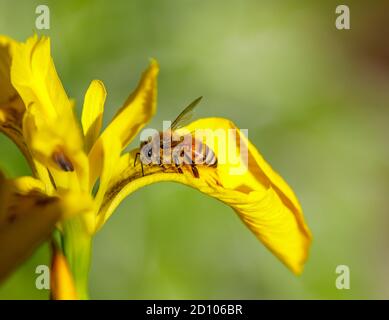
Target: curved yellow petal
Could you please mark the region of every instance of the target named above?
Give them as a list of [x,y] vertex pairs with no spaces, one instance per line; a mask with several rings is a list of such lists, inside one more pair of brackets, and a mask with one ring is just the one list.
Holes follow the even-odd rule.
[[10,138],[19,148],[31,165],[33,163],[32,159],[24,140],[22,128],[22,121],[25,110],[25,107],[23,102],[19,95],[11,83],[11,66],[13,55],[17,42],[12,39],[5,36],[0,36],[0,132],[2,132]]
[[30,165],[34,175],[41,178],[45,182],[49,192],[52,188],[49,176],[46,168],[44,167],[33,158],[27,145],[23,135],[23,119],[26,109],[21,97],[11,83],[11,69],[12,59],[16,50],[20,47],[17,42],[10,38],[4,36],[0,36],[0,131],[6,135],[16,144],[23,154]]
[[123,106],[117,113],[111,122],[103,133],[101,137],[103,139],[109,140],[113,137],[117,137],[121,140],[122,149],[124,149],[139,132],[152,117],[156,111],[157,87],[157,76],[159,72],[159,68],[157,62],[152,59],[149,68],[144,72],[136,90],[129,96]]
[[6,36],[0,35],[0,105],[13,99],[17,95],[18,95],[15,89],[12,85],[10,76],[11,72],[11,67],[13,52],[15,47],[17,43],[12,39]]
[[22,98],[27,109],[32,104],[36,104],[42,117],[47,117],[55,119],[60,116],[61,121],[65,121],[73,116],[72,104],[67,95],[58,76],[51,56],[50,39],[44,36],[40,37],[35,35],[27,39],[26,43],[18,43],[15,49],[11,69],[11,81],[14,87]]
[[101,81],[97,80],[93,80],[90,85],[85,95],[85,96],[82,114],[82,125],[84,133],[85,139],[85,148],[88,153],[99,136],[99,134],[101,129],[103,117],[105,99],[107,94],[104,85]]
[[[93,186],[97,179],[102,173],[102,171],[109,172],[104,167],[117,160],[120,156],[121,151],[125,148],[138,133],[152,117],[156,111],[157,87],[157,77],[159,70],[158,64],[155,60],[151,60],[150,66],[144,73],[136,89],[128,98],[122,107],[117,113],[112,121],[104,131],[94,145],[89,155],[90,171],[90,186]],[[110,150],[110,145],[115,146],[115,150]],[[116,148],[119,142],[120,150]],[[105,160],[105,155],[111,158]]]
[[120,137],[122,145],[122,149],[124,149],[154,115],[156,111],[157,89],[157,78],[159,71],[159,67],[157,61],[152,59],[149,68],[144,72],[136,90],[130,95],[122,107],[115,116],[103,135],[107,135],[108,141],[110,136],[114,135]]
[[[140,166],[134,167],[134,158],[137,150],[123,156],[117,166],[116,171],[108,189],[98,217],[98,227],[103,224],[122,200],[129,194],[146,185],[162,181],[174,181],[190,186],[231,206],[251,231],[287,266],[296,274],[301,273],[308,254],[311,237],[310,231],[305,223],[301,208],[296,197],[291,189],[283,179],[273,170],[256,149],[233,123],[228,120],[217,118],[196,120],[186,128],[189,132],[205,132],[216,142],[212,148],[218,160],[217,168],[197,165],[200,178],[195,178],[190,167],[183,167],[183,174],[179,174],[173,165],[162,168],[157,165],[144,166],[145,176],[141,175]],[[225,156],[229,151],[233,155]],[[224,156],[226,161],[222,161]]]
[[22,117],[25,110],[25,107],[18,94],[11,82],[11,65],[13,56],[17,42],[8,37],[0,35],[0,130],[12,133],[13,130],[21,132]]
[[[99,143],[99,148],[95,148],[93,153],[92,151],[89,159],[90,163],[91,172],[100,172],[99,177],[100,175],[99,182],[97,193],[95,198],[96,206],[99,207],[103,200],[105,194],[107,190],[117,167],[117,165],[120,160],[121,148],[121,144],[119,140],[113,137],[110,141],[102,139]],[[92,186],[92,180],[91,183]]]
[[92,200],[86,194],[73,194],[65,191],[51,196],[45,194],[45,187],[43,183],[31,177],[25,177],[14,180],[7,180],[0,173],[0,281],[5,278],[8,274],[29,256],[37,246],[49,238],[57,223],[63,219],[68,218],[81,213],[89,212],[93,206]]

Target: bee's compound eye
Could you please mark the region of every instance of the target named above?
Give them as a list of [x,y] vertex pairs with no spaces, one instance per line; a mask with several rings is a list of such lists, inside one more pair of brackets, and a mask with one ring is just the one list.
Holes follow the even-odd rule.
[[147,155],[150,159],[152,156],[152,148],[150,148],[147,153]]

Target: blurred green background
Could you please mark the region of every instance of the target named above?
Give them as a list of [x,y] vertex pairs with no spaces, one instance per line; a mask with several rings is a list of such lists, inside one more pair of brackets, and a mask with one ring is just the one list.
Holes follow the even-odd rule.
[[[58,72],[69,95],[82,105],[83,95],[92,79],[103,79],[108,91],[105,119],[106,123],[135,86],[150,57],[155,57],[160,63],[158,114],[150,125],[159,128],[164,120],[174,118],[188,102],[203,94],[204,99],[197,112],[198,117],[219,116],[232,119],[239,127],[249,129],[249,137],[275,169],[291,184],[301,201],[307,222],[315,237],[303,276],[295,277],[247,230],[230,208],[187,187],[165,183],[144,188],[126,200],[95,239],[90,285],[92,298],[145,299],[209,299],[271,299],[275,298],[318,299],[389,298],[389,221],[388,210],[389,168],[387,139],[389,132],[389,7],[383,0],[373,3],[349,1],[351,13],[351,30],[339,31],[335,27],[337,1],[315,2],[309,1],[202,1],[196,0],[74,1],[45,1],[51,10],[51,29],[42,33],[52,37],[52,52]],[[35,266],[49,263],[49,246],[43,246],[0,287],[0,299],[46,299],[49,292],[35,289]],[[41,1],[0,0],[0,32],[23,41],[35,30],[35,8]],[[0,136],[0,168],[12,177],[30,174],[23,157],[11,142]],[[336,265],[349,265],[351,272],[351,290],[336,290]]]

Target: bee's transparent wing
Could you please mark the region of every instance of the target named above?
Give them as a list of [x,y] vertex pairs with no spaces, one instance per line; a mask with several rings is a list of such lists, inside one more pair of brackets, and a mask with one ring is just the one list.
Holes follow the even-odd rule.
[[174,121],[171,126],[171,130],[174,131],[182,127],[183,127],[189,123],[193,115],[193,112],[195,108],[201,100],[202,96],[195,100],[184,109]]

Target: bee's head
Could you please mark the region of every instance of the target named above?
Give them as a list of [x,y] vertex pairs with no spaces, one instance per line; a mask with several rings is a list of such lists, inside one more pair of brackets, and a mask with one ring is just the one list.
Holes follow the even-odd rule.
[[142,141],[140,145],[140,161],[144,164],[152,164],[150,163],[158,164],[160,155],[159,148],[159,135],[153,135],[155,136],[150,136],[147,141]]

